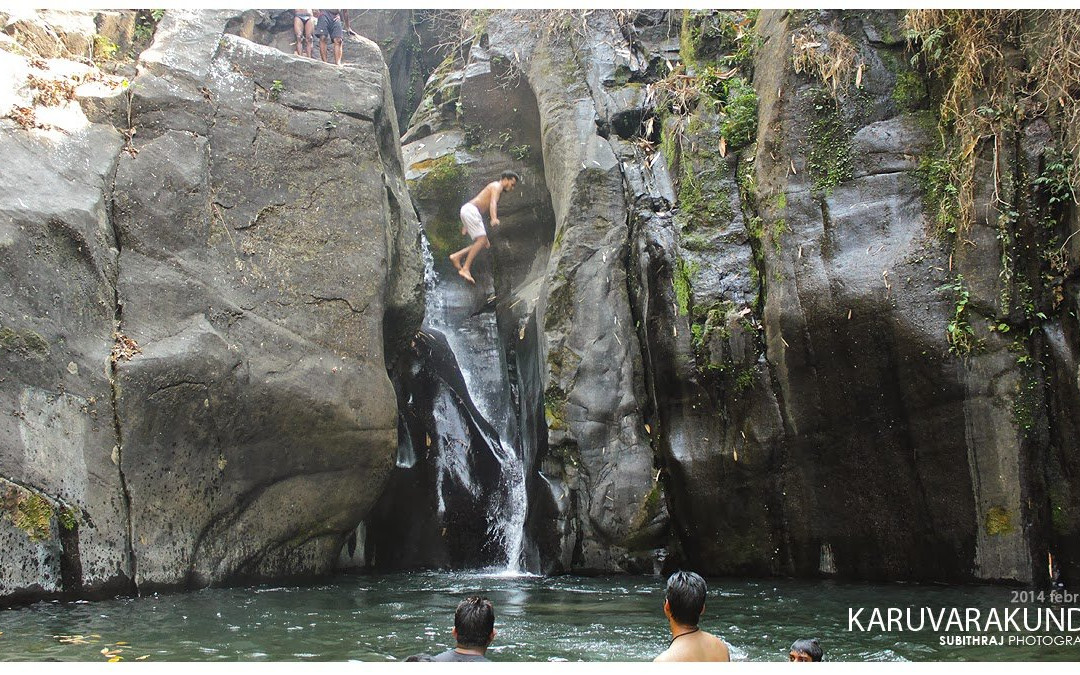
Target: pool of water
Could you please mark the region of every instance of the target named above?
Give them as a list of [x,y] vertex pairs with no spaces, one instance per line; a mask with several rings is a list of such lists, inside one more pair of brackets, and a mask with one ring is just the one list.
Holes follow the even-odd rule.
[[[0,661],[34,660],[267,661],[294,660],[341,661],[394,661],[419,652],[435,653],[450,647],[453,608],[466,594],[485,594],[495,604],[497,637],[488,656],[495,661],[648,661],[665,648],[670,638],[662,612],[663,580],[653,577],[550,578],[477,573],[431,573],[340,577],[322,585],[210,589],[189,593],[87,602],[48,602],[0,611]],[[728,640],[735,660],[784,661],[789,643],[800,637],[819,637],[829,661],[988,660],[1080,660],[1080,646],[942,646],[937,632],[848,632],[849,607],[1000,608],[1013,608],[1013,590],[995,587],[947,587],[893,584],[860,584],[820,581],[712,579],[702,627]]]

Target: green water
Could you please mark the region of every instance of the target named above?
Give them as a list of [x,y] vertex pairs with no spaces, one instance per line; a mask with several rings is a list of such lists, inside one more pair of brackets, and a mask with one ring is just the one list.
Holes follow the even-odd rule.
[[[46,602],[0,612],[0,660],[106,660],[102,648],[127,661],[143,657],[151,661],[214,661],[343,660],[394,661],[419,652],[437,653],[448,647],[454,607],[465,594],[482,593],[495,603],[497,637],[488,656],[493,660],[548,661],[648,661],[665,648],[670,637],[662,613],[662,580],[653,577],[549,578],[456,573],[421,573],[373,576],[345,576],[319,586],[211,589],[190,593],[90,602]],[[788,645],[797,637],[819,637],[829,660],[1080,660],[1080,646],[942,647],[935,632],[889,634],[848,632],[848,607],[1013,608],[1011,588],[851,584],[817,581],[713,579],[702,627],[728,640],[735,660],[784,660]]]

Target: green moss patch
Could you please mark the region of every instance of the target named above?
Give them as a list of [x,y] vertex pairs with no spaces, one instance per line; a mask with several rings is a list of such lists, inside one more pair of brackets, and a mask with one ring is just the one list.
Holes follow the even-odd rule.
[[545,419],[550,430],[564,430],[568,428],[566,422],[566,413],[567,395],[557,386],[551,386],[545,391],[544,400]]
[[54,514],[53,508],[47,499],[36,493],[14,485],[9,485],[0,498],[0,510],[15,526],[26,534],[30,540],[36,542],[43,541],[49,538],[51,530],[50,524]]
[[6,327],[0,327],[0,347],[10,352],[17,353],[23,356],[41,359],[49,353],[49,343],[39,334],[30,330],[17,331]]
[[812,189],[815,193],[829,195],[834,187],[853,177],[853,167],[852,130],[842,117],[836,102],[822,89],[817,89],[813,102],[814,117],[808,128],[809,151],[807,155],[807,167],[811,177]]
[[1010,512],[1004,508],[998,507],[993,507],[988,510],[985,519],[985,529],[987,534],[991,536],[997,536],[1006,535],[1012,533],[1015,529]]
[[422,199],[443,199],[457,204],[465,190],[467,177],[464,167],[457,162],[452,153],[434,159],[426,160],[413,164],[409,169],[427,172],[418,179],[411,181],[411,185],[414,189],[416,196]]
[[699,266],[696,262],[679,259],[676,266],[676,271],[673,277],[673,285],[679,314],[685,316],[689,316],[692,296],[692,280],[699,270]]

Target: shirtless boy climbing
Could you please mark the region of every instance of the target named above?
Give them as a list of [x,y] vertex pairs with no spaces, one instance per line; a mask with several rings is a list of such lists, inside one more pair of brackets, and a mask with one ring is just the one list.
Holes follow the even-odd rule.
[[[490,246],[481,211],[488,210],[490,215],[490,225],[495,226],[499,225],[497,210],[498,200],[503,192],[513,192],[520,177],[514,171],[503,171],[498,181],[494,181],[485,186],[478,195],[461,207],[460,216],[462,223],[462,234],[467,234],[472,237],[474,243],[448,256],[461,277],[472,283],[476,283],[470,271],[474,259],[480,250]],[[464,265],[461,260],[464,255]]]

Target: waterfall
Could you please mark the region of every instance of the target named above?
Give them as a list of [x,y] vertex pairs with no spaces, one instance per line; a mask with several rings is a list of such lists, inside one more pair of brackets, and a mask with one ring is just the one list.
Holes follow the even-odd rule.
[[[437,438],[432,441],[437,470],[436,485],[440,518],[446,515],[446,493],[451,485],[477,498],[486,500],[486,536],[494,546],[489,549],[501,559],[491,561],[511,573],[522,571],[527,505],[523,459],[515,441],[517,434],[517,417],[513,407],[505,354],[500,338],[493,303],[492,281],[488,265],[479,261],[474,268],[478,286],[469,286],[452,270],[441,271],[436,264],[425,239],[425,275],[427,286],[424,331],[443,334],[457,364],[466,390],[460,397],[448,388],[441,388],[434,398],[433,415],[437,425]],[[485,482],[474,476],[475,462],[470,461],[471,431],[461,412],[470,402],[491,432],[483,434],[500,468],[499,481],[485,494],[480,494]]]

